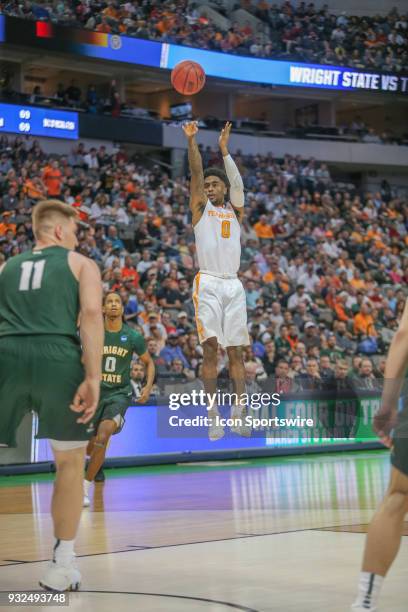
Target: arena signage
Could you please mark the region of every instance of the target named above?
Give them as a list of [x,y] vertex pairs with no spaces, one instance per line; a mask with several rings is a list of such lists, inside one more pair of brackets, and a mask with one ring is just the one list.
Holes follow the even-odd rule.
[[354,70],[345,67],[327,66],[313,64],[298,63],[232,55],[174,45],[163,44],[161,67],[171,69],[180,61],[190,59],[200,63],[208,76],[273,85],[355,91],[377,91],[408,94],[408,76],[367,72],[360,70]]
[[354,91],[377,91],[404,94],[408,94],[408,75],[378,73],[342,67],[273,60],[262,58],[235,55],[113,34],[94,32],[83,29],[58,26],[50,22],[38,22],[0,15],[0,41],[16,45],[33,46],[40,49],[70,53],[105,60],[166,69],[171,69],[182,60],[194,60],[201,64],[208,76],[270,85]]
[[5,104],[0,104],[0,133],[4,132],[56,138],[71,139],[78,139],[78,114],[75,112],[70,112],[36,107]]
[[[189,425],[179,417],[177,427],[170,420],[176,416],[189,416],[191,421],[197,415],[203,415],[206,411],[191,406],[175,411],[164,405],[136,406],[128,410],[126,417],[126,426],[120,436],[113,436],[107,454],[107,458],[128,457],[138,457],[142,463],[152,457],[163,457],[170,463],[200,455],[215,457],[219,454],[244,451],[250,456],[270,454],[286,454],[290,448],[313,448],[314,452],[325,451],[328,447],[355,450],[359,448],[369,448],[377,444],[377,439],[372,431],[373,416],[380,403],[380,396],[375,392],[369,392],[357,400],[358,428],[354,437],[342,438],[338,434],[344,432],[344,422],[338,422],[339,429],[334,429],[328,433],[324,428],[302,428],[292,427],[285,430],[261,426],[250,438],[244,438],[228,432],[226,436],[215,443],[209,441],[206,427],[196,428],[194,422]],[[333,413],[333,402],[319,399],[295,399],[282,400],[278,408],[274,409],[264,406],[259,410],[254,412],[254,417],[265,418],[274,415],[290,418],[297,416],[314,419],[317,423],[325,412]],[[52,460],[52,455],[46,440],[37,440],[33,438],[33,461],[43,461]],[[221,408],[222,415],[228,415],[230,410]]]

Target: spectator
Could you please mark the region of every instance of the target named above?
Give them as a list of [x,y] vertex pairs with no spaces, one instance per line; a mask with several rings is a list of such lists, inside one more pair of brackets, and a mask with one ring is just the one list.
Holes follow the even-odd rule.
[[62,174],[57,160],[52,160],[44,169],[42,176],[42,180],[45,186],[48,196],[52,198],[59,198],[61,194],[62,182]]
[[162,288],[157,292],[157,296],[158,302],[160,307],[164,309],[169,309],[173,310],[180,309],[182,304],[178,290],[172,289],[171,286],[171,280],[168,276],[162,283]]
[[178,332],[183,331],[181,332],[189,333],[193,331],[193,325],[188,321],[188,317],[187,312],[183,311],[180,311],[177,316],[177,330]]
[[69,105],[78,108],[80,107],[81,97],[81,91],[75,79],[72,80],[68,88],[66,89],[64,98],[66,99]]
[[145,368],[143,363],[139,361],[133,361],[131,369],[131,384],[133,393],[132,394],[132,400],[137,401],[141,395],[141,392],[144,385],[145,377]]
[[354,382],[354,377],[350,375],[349,370],[349,366],[345,360],[340,360],[336,362],[335,373],[336,382],[336,386],[339,391],[341,390],[348,391],[353,388]]
[[84,162],[89,170],[98,170],[99,166],[99,161],[96,148],[92,147],[89,152],[83,157]]
[[374,323],[374,319],[372,315],[372,307],[367,303],[363,303],[361,307],[361,311],[355,315],[354,320],[354,333],[359,334],[365,336],[377,336],[377,334]]
[[256,380],[257,377],[258,367],[257,363],[253,361],[249,361],[244,364],[245,366],[245,381],[246,393],[250,396],[261,392],[262,390],[260,386]]
[[288,356],[291,352],[292,348],[288,336],[289,330],[287,325],[282,325],[280,328],[280,332],[275,344],[277,356],[280,358],[284,358]]
[[[328,357],[330,361],[336,362],[338,359],[342,359],[346,353],[337,342],[337,335],[333,332],[329,332],[327,339],[327,344],[326,348],[321,348],[321,355]],[[345,339],[340,336],[341,339],[344,339],[343,346],[351,347],[351,351],[355,348],[355,344],[351,343],[350,346],[346,341],[349,339],[345,338]]]
[[310,296],[305,291],[305,286],[302,284],[298,284],[296,288],[296,292],[290,296],[288,302],[288,306],[289,310],[294,311],[302,302],[308,306],[312,305],[312,300]]
[[321,342],[318,332],[318,330],[314,322],[309,321],[305,323],[304,330],[304,335],[302,339],[307,351],[311,347],[315,347],[320,348]]
[[289,375],[289,363],[285,360],[280,359],[277,364],[275,374],[274,388],[274,392],[281,394],[287,394],[294,391],[294,383],[293,379]]
[[162,357],[167,365],[170,365],[175,358],[180,359],[184,367],[185,368],[189,368],[189,364],[186,358],[179,345],[179,336],[177,332],[175,333],[170,333],[168,336],[168,343],[160,352],[160,357]]
[[370,359],[364,358],[361,362],[357,376],[354,377],[354,385],[357,390],[379,390],[381,386],[381,382],[377,379],[374,373],[373,363]]
[[322,355],[320,359],[320,375],[327,385],[327,387],[331,387],[333,384],[335,375],[329,355]]
[[266,241],[272,239],[274,236],[273,231],[271,225],[267,223],[267,219],[266,215],[261,215],[260,220],[254,225],[254,229],[258,238],[262,241]]
[[325,385],[319,372],[319,365],[317,360],[313,358],[308,359],[306,366],[306,372],[298,374],[294,379],[300,390],[305,391],[315,391],[324,389]]

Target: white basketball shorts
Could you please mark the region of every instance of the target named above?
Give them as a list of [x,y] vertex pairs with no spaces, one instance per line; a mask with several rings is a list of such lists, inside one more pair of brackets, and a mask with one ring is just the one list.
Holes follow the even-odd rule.
[[246,297],[244,288],[239,278],[222,278],[199,272],[194,279],[193,298],[198,336],[201,344],[211,337],[216,337],[219,344],[225,348],[231,346],[246,346],[250,344],[247,323]]

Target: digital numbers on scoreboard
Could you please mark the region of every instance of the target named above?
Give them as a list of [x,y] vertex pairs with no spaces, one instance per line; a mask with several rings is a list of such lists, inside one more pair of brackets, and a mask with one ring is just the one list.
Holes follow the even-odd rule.
[[67,139],[78,139],[78,113],[37,107],[6,104],[0,104],[0,132],[5,132]]

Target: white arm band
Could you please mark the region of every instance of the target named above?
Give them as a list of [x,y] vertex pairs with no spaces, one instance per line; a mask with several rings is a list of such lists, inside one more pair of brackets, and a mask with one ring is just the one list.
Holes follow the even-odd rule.
[[237,166],[231,156],[232,155],[228,155],[223,157],[224,164],[226,173],[230,184],[230,200],[232,205],[237,208],[242,208],[244,205],[244,187],[242,179]]

